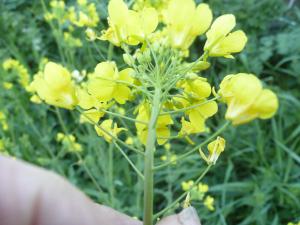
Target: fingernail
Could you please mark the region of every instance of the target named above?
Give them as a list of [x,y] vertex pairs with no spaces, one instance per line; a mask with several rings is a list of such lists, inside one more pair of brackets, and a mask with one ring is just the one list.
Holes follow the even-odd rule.
[[196,211],[193,207],[189,207],[185,209],[178,214],[178,218],[179,222],[183,225],[201,225],[201,224],[200,220]]

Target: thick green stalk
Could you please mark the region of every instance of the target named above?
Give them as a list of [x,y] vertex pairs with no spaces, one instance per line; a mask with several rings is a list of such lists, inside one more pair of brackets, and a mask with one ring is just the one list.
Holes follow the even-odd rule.
[[153,175],[154,177],[153,165],[155,148],[156,138],[156,126],[158,115],[159,117],[160,109],[161,92],[160,88],[156,88],[151,107],[152,107],[150,121],[148,127],[148,133],[145,154],[145,161],[144,176],[145,180],[144,185],[144,225],[153,225],[153,185]]

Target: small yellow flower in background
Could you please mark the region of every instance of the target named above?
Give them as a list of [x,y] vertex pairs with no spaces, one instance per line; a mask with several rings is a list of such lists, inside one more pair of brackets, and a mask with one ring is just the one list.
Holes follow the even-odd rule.
[[227,75],[223,80],[220,85],[220,89],[218,93],[221,97],[223,101],[227,104],[228,108],[225,116],[227,120],[231,120],[234,125],[238,125],[246,123],[257,118],[263,119],[267,119],[273,117],[277,110],[279,105],[277,96],[269,89],[263,89],[262,85],[259,79],[255,76],[251,74],[240,73],[233,75]]
[[189,191],[194,185],[194,181],[190,180],[188,181],[183,182],[182,181],[181,186],[184,191]]
[[208,193],[209,187],[208,185],[203,183],[199,183],[198,186],[199,193],[200,192],[205,194],[207,191]]
[[37,95],[35,93],[34,95],[30,97],[30,101],[36,104],[41,104],[42,103],[42,99]]
[[[173,121],[170,115],[162,115],[158,117],[157,122],[156,133],[157,131],[157,142],[160,146],[161,145],[165,144],[170,136],[170,132],[169,125],[173,125]],[[150,119],[150,105],[147,103],[142,103],[138,108],[138,114],[136,118],[136,120],[141,121],[148,123]],[[141,142],[146,146],[146,142],[148,133],[148,129],[147,124],[143,124],[139,122],[136,122],[135,124],[137,131],[138,136]]]
[[204,47],[204,51],[208,52],[209,56],[216,57],[223,56],[226,58],[233,58],[232,53],[236,53],[241,52],[244,48],[247,42],[247,38],[244,32],[240,30],[230,33],[235,26],[236,25],[235,16],[231,14],[227,14],[219,17],[214,21],[211,27],[206,34],[207,40]]
[[63,35],[65,43],[70,47],[82,47],[82,43],[80,39],[73,36],[72,33],[68,32],[64,32]]
[[57,8],[64,9],[65,7],[65,2],[62,0],[51,0],[50,2],[50,6],[53,8]]
[[215,210],[214,205],[214,198],[208,195],[209,196],[205,196],[207,197],[205,198],[203,203],[208,210],[213,211]]
[[166,30],[170,43],[172,47],[177,48],[184,50],[187,50],[193,42],[196,37],[206,32],[210,25],[212,21],[213,16],[211,11],[208,5],[204,3],[200,4],[196,7],[194,0],[172,0],[168,6],[168,7],[163,13],[164,17],[164,21],[167,25]]
[[[11,70],[15,72],[17,74],[18,78],[18,81],[27,91],[29,87],[30,77],[28,70],[26,69],[24,65],[21,64],[18,60],[12,59],[6,59],[3,63],[2,67],[3,65],[4,70],[8,71]],[[6,85],[4,86],[6,89],[10,89],[12,85],[6,82]]]
[[169,143],[168,143],[164,144],[164,146],[165,150],[169,151],[171,148],[171,144]]
[[135,142],[134,141],[132,137],[128,137],[125,141],[126,144],[131,145]]
[[73,6],[68,9],[68,12],[67,17],[70,21],[73,24],[78,27],[96,27],[98,24],[100,20],[99,16],[97,13],[97,11],[95,3],[89,3],[86,1],[78,0],[77,2],[77,6],[76,8]]
[[5,149],[4,142],[1,138],[0,140],[0,152],[4,152]]
[[112,140],[112,135],[113,137],[117,137],[117,135],[122,131],[127,129],[123,128],[118,128],[117,124],[112,121],[114,120],[108,119],[106,120],[104,120],[99,126],[101,127],[95,126],[95,129],[98,135],[99,136],[103,137],[107,142],[111,142]]
[[65,147],[67,151],[72,152],[81,152],[83,151],[82,147],[78,142],[77,144],[76,139],[74,135],[66,135],[62,133],[58,133],[56,137],[57,142],[62,143],[64,147]]
[[108,20],[109,24],[109,28],[103,32],[103,35],[99,38],[102,40],[107,40],[114,44],[114,45],[119,46],[123,43],[130,45],[136,45],[144,41],[146,37],[150,35],[156,28],[158,24],[158,16],[156,10],[153,8],[145,8],[140,11],[129,10],[127,6],[123,0],[110,0],[108,7],[109,16]]
[[177,162],[177,155],[175,154],[171,154],[169,157],[166,155],[161,156],[160,159],[163,161],[169,161],[173,163],[171,164],[175,165]]
[[102,62],[97,65],[94,73],[90,78],[87,87],[88,92],[98,100],[101,101],[109,101],[113,99],[117,101],[119,104],[123,104],[128,101],[131,95],[130,89],[128,86],[133,83],[132,72],[133,74],[133,69],[129,68],[123,70],[119,72],[114,62]]
[[199,150],[200,152],[201,157],[206,161],[209,165],[212,164],[214,165],[218,159],[221,153],[225,150],[225,146],[226,142],[224,138],[220,137],[217,137],[217,139],[208,144],[207,149],[208,147],[209,155],[207,156],[203,153],[201,149]]
[[10,82],[3,82],[3,86],[6,90],[10,90],[13,86],[14,85]]
[[10,156],[10,153],[7,151],[4,140],[2,139],[0,139],[0,153],[5,156]]
[[61,0],[51,0],[50,3],[51,11],[46,13],[44,16],[45,20],[49,22],[55,19],[56,20],[61,24],[65,23],[66,19],[65,10],[65,2]]
[[85,32],[86,35],[89,41],[95,41],[97,39],[97,35],[93,29],[89,28],[87,28]]
[[183,182],[182,181],[181,186],[183,191],[188,192],[189,197],[190,196],[189,200],[191,201],[195,200],[198,201],[202,201],[204,198],[209,189],[209,187],[208,185],[204,183],[200,183],[197,185],[191,180]]
[[8,130],[8,126],[7,122],[6,118],[7,119],[5,114],[4,113],[0,111],[0,124],[3,130],[6,131]]
[[45,66],[43,73],[39,73],[33,77],[35,78],[31,84],[32,90],[36,91],[39,97],[43,100],[48,104],[68,109],[73,109],[78,102],[76,95],[75,86],[71,79],[71,75],[68,70],[60,65],[53,62],[48,62]]

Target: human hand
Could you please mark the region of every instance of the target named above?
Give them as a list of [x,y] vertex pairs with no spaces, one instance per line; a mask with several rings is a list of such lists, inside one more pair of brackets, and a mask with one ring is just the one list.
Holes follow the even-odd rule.
[[[65,180],[57,175],[53,173],[20,161],[11,159],[6,157],[0,156],[0,224],[3,225],[93,225],[142,225],[142,222],[131,218],[108,207],[94,203],[81,192],[74,187]],[[180,213],[163,219],[156,225],[200,225],[199,219],[195,210],[191,207],[184,210]]]

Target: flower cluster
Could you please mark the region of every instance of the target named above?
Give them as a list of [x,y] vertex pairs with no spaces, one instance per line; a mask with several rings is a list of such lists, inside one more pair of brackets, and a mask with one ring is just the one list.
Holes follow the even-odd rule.
[[293,223],[294,222],[290,222],[286,225],[300,225],[300,220],[299,222]]
[[[240,125],[256,119],[267,119],[272,117],[278,109],[278,98],[271,90],[264,88],[260,80],[253,75],[241,73],[228,75],[223,79],[218,88],[212,85],[203,72],[211,67],[210,58],[215,57],[234,58],[233,55],[242,51],[248,39],[242,30],[234,30],[236,23],[234,15],[228,14],[222,15],[214,19],[209,5],[202,3],[197,5],[193,0],[170,0],[158,5],[139,0],[132,9],[122,0],[110,0],[108,6],[108,26],[99,36],[90,28],[85,32],[90,40],[100,39],[121,48],[125,65],[118,64],[119,60],[98,62],[93,71],[86,72],[87,76],[72,75],[65,67],[53,62],[47,62],[44,68],[35,75],[30,87],[40,99],[50,105],[78,111],[81,116],[80,121],[92,124],[97,134],[109,143],[113,142],[141,178],[145,179],[145,192],[146,198],[145,211],[152,211],[151,201],[153,192],[148,190],[152,188],[154,170],[171,164],[175,165],[178,159],[183,159],[199,149],[202,158],[208,165],[208,169],[215,164],[225,148],[225,139],[217,137],[221,130],[215,132],[209,140],[214,140],[207,145],[208,155],[200,149],[207,141],[199,144],[199,136],[211,132],[209,120],[218,113],[220,103],[225,103],[227,107],[225,118],[228,122],[224,124]],[[154,155],[158,146],[170,146],[175,139],[181,139],[194,146],[189,152],[180,156],[169,153],[161,158],[165,162],[153,168]],[[201,200],[209,210],[214,210],[214,200],[210,195],[205,196],[209,186],[188,181],[182,184],[182,188],[189,193],[188,198]],[[118,144],[145,156],[144,175],[142,175]],[[199,49],[199,57],[190,62],[189,49],[201,35],[205,38],[203,51]],[[80,13],[75,15],[71,8],[71,21],[76,26],[94,27],[95,24]],[[65,14],[65,5],[59,0],[52,7]],[[152,224],[150,213],[146,213],[145,224]],[[79,7],[88,7],[86,1],[78,0]],[[75,142],[75,138],[67,136],[68,140]],[[128,125],[128,121],[133,122],[134,126]],[[66,140],[61,134],[61,141]]]
[[73,32],[78,28],[92,29],[98,25],[100,20],[95,3],[90,3],[86,0],[77,0],[76,4],[71,6],[66,6],[65,1],[61,0],[50,0],[50,10],[46,12],[44,17],[50,24],[54,28],[58,31],[57,34],[61,34],[61,39],[62,37],[65,43],[68,47],[81,47],[82,43],[81,39],[77,37]]
[[187,207],[190,203],[190,201],[194,201],[192,200],[199,201],[203,201],[203,204],[208,210],[213,211],[214,211],[214,199],[212,196],[208,195],[206,195],[209,190],[209,186],[208,185],[203,183],[195,184],[196,183],[192,180],[187,181],[183,182],[182,181],[181,186],[183,191],[188,192],[188,198],[187,198],[185,203]]
[[[28,71],[18,60],[12,59],[6,59],[3,63],[2,65],[5,71],[10,71],[16,75],[19,83],[22,86],[27,90],[30,82],[30,76]],[[13,80],[11,79],[14,77],[10,77],[10,80],[3,83],[3,85],[5,89],[9,89],[12,88],[13,84]]]
[[[136,134],[145,146],[148,135],[148,124],[151,118],[153,91],[158,85],[161,90],[160,105],[156,126],[156,134],[157,144],[164,145],[172,135],[174,121],[180,120],[181,126],[177,133],[177,137],[185,137],[191,143],[195,143],[188,136],[210,131],[206,125],[206,121],[218,112],[217,100],[226,103],[228,107],[225,117],[235,125],[243,124],[257,118],[265,119],[273,116],[278,108],[278,101],[276,95],[271,91],[263,88],[260,81],[254,75],[246,74],[227,75],[221,83],[219,91],[215,93],[213,88],[205,77],[198,75],[210,67],[209,57],[219,57],[232,58],[232,54],[242,51],[247,41],[245,33],[240,30],[232,32],[236,24],[234,15],[229,14],[223,15],[213,20],[213,15],[209,6],[205,4],[196,5],[193,0],[172,0],[165,4],[160,5],[162,20],[158,19],[158,12],[150,3],[141,9],[137,6],[131,9],[121,0],[110,0],[108,7],[108,18],[109,26],[98,39],[110,41],[113,45],[119,46],[125,51],[124,58],[129,67],[119,71],[116,63],[112,61],[100,62],[95,68],[93,72],[88,74],[87,79],[79,84],[73,80],[69,71],[60,65],[52,62],[47,63],[43,72],[38,73],[31,84],[31,88],[48,104],[69,109],[73,109],[77,106],[83,109],[81,121],[97,124],[95,128],[99,136],[103,136],[109,142],[122,131],[126,132],[126,128],[121,128],[110,118],[106,118],[105,115],[115,110],[117,104],[122,105],[128,102],[136,103],[135,118]],[[196,38],[205,33],[207,38],[203,54],[199,59],[192,63],[185,61],[188,49]],[[214,163],[220,153],[222,144],[216,149],[209,147],[209,156],[201,155],[209,163]],[[54,8],[64,8],[64,4],[56,2]],[[86,1],[77,1],[82,8],[87,5]],[[99,127],[100,122],[105,129],[106,133]],[[133,53],[130,46],[136,46]],[[224,139],[217,139],[218,143]]]
[[97,13],[97,11],[95,3],[90,3],[89,4],[87,0],[77,0],[77,5],[68,7],[65,5],[65,1],[61,0],[51,0],[50,4],[51,10],[45,14],[45,19],[48,21],[53,21],[55,20],[62,25],[69,23],[75,26],[80,27],[96,27],[98,24],[100,20],[99,16]]
[[5,113],[0,111],[0,124],[2,128],[4,131],[8,130],[8,127],[6,115],[4,114]]
[[278,106],[278,101],[277,97],[274,92],[268,89],[264,89],[261,83],[257,77],[251,74],[238,73],[240,74],[227,75],[223,80],[220,85],[220,89],[218,93],[220,96],[222,101],[226,103],[228,107],[225,117],[229,120],[235,125],[246,123],[256,118],[265,119],[271,118],[277,110]]
[[70,134],[68,135],[61,133],[57,133],[56,140],[63,145],[63,149],[67,151],[68,152],[77,152],[79,153],[83,151],[83,150],[82,146],[78,143],[77,144],[75,136]]

